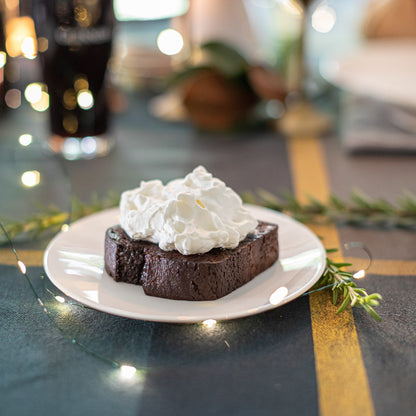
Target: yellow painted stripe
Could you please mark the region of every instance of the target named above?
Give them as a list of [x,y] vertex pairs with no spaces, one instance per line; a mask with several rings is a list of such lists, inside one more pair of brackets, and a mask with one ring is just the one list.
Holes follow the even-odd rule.
[[[26,266],[43,266],[43,257],[44,251],[38,250],[18,250],[19,259],[24,262]],[[13,265],[17,264],[15,256],[13,252],[9,249],[2,248],[4,249],[0,249],[0,264]]]
[[329,198],[329,184],[324,166],[325,162],[323,155],[322,142],[311,137],[294,137],[288,140],[288,145],[291,169],[292,171],[292,179],[296,196],[301,203],[305,203],[309,202],[308,195],[312,195],[316,198],[326,202]]
[[[309,296],[310,302],[312,329],[318,390],[319,410],[321,416],[331,416],[335,415],[346,416],[352,415],[373,416],[375,413],[367,376],[363,361],[353,317],[350,309],[339,315],[335,314],[336,308],[332,305],[328,291],[314,292]],[[302,202],[306,201],[309,194],[325,202],[329,195],[329,187],[322,144],[319,139],[311,137],[290,137],[287,142],[293,180],[295,196]],[[335,226],[327,226],[311,227],[316,234],[324,239],[325,247],[340,247],[338,233]]]
[[350,257],[346,257],[344,260],[349,263],[353,263],[354,270],[366,269],[369,265],[367,272],[370,273],[379,275],[392,276],[397,276],[416,275],[416,261],[383,260],[372,259],[370,266],[368,260],[359,258]]

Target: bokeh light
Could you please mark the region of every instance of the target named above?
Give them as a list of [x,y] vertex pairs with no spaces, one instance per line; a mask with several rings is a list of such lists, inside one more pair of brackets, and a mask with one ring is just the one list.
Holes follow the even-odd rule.
[[159,49],[163,54],[168,55],[175,55],[179,53],[182,49],[184,45],[183,37],[179,32],[173,29],[168,29],[161,31],[157,39],[157,44]]
[[132,379],[135,374],[137,370],[135,367],[127,365],[123,365],[120,367],[121,377],[126,380],[131,379]]
[[86,76],[82,75],[78,76],[74,82],[74,87],[77,92],[81,91],[82,90],[88,90],[89,88],[89,84],[87,79]]
[[49,46],[49,42],[47,38],[43,37],[39,37],[37,40],[39,53],[40,52],[46,52]]
[[21,50],[24,57],[28,59],[34,59],[36,56],[36,39],[30,36],[26,36],[22,41],[21,46]]
[[6,92],[5,97],[5,101],[6,105],[10,108],[15,109],[19,108],[21,104],[21,94],[20,90],[16,89],[11,89]]
[[29,59],[35,59],[37,51],[37,46],[34,22],[32,18],[28,16],[23,16],[21,17],[14,17],[7,20],[5,25],[6,41],[6,50],[11,57],[23,56]]
[[336,21],[336,14],[334,9],[324,4],[317,7],[315,11],[313,12],[311,20],[312,20],[312,26],[317,32],[324,33],[328,33],[332,30],[335,25]]
[[80,146],[83,153],[90,155],[95,153],[97,150],[97,142],[95,138],[90,136],[89,136],[82,138]]
[[80,90],[77,95],[77,102],[80,108],[87,110],[92,108],[94,104],[94,99],[91,91],[89,90]]
[[74,89],[70,88],[70,89],[65,90],[63,96],[63,104],[64,108],[68,110],[72,110],[76,108],[77,103],[77,99],[76,92]]
[[0,51],[0,68],[3,68],[4,67],[6,63],[7,57],[6,53],[4,51]]
[[303,15],[303,11],[302,7],[297,1],[291,0],[280,0],[280,3],[284,10],[288,13],[294,16],[300,17]]
[[26,147],[30,145],[32,143],[33,139],[32,135],[30,134],[22,134],[19,138],[18,140],[20,145]]
[[35,110],[39,112],[41,112],[46,111],[49,107],[49,95],[47,92],[43,91],[42,90],[41,96],[39,101],[32,103],[30,103],[31,107]]
[[40,175],[39,171],[35,170],[31,170],[33,171],[25,171],[21,176],[21,181],[24,186],[28,187],[32,187],[37,186],[40,182]]
[[62,124],[64,129],[70,134],[72,134],[76,132],[78,128],[78,120],[76,116],[72,114],[66,114],[63,119]]
[[62,151],[66,159],[71,160],[75,160],[81,153],[80,143],[79,139],[78,139],[74,137],[70,137],[65,139],[65,142],[64,142]]
[[25,88],[24,95],[26,99],[29,103],[35,103],[41,100],[42,96],[42,85],[39,83],[31,83]]

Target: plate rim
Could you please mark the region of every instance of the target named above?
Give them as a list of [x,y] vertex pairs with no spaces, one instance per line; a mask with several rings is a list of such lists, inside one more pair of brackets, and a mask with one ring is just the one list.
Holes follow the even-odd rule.
[[[256,315],[282,306],[296,299],[306,292],[319,280],[325,267],[326,251],[321,241],[313,231],[304,224],[281,212],[257,205],[249,204],[243,204],[247,207],[257,211],[269,213],[277,216],[299,227],[313,239],[320,252],[320,258],[321,262],[318,269],[307,283],[285,297],[282,301],[275,305],[269,303],[265,303],[257,306],[255,310],[251,309],[247,309],[244,311],[233,311],[227,314],[221,313],[221,317],[212,314],[208,315],[204,318],[189,316],[176,316],[171,318],[165,315],[146,314],[135,312],[131,312],[111,306],[100,307],[101,305],[91,301],[87,298],[81,299],[58,280],[53,277],[48,262],[52,249],[64,232],[60,231],[51,239],[46,248],[43,257],[43,267],[48,278],[53,285],[67,296],[79,303],[101,312],[131,319],[154,322],[167,323],[195,323],[202,322],[207,319],[216,319],[221,321],[230,320]],[[119,207],[115,207],[102,210],[79,219],[70,224],[69,229],[64,233],[67,234],[74,225],[79,225],[101,215],[117,214]],[[156,298],[158,301],[175,302],[192,302],[188,301]],[[207,303],[214,303],[219,300],[213,300],[211,301],[200,301]],[[108,276],[104,270],[104,274]]]

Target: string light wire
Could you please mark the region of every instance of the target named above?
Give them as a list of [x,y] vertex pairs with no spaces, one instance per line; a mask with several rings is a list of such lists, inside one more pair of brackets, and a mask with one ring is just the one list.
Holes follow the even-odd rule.
[[[0,227],[15,258],[17,266],[28,284],[33,295],[54,327],[56,327],[62,336],[73,344],[77,345],[82,351],[106,363],[119,370],[123,379],[132,379],[134,375],[138,371],[136,367],[120,363],[90,348],[84,343],[69,335],[55,322],[49,310],[40,297],[31,280],[28,274],[26,265],[20,258],[14,245],[6,229],[0,221]],[[55,293],[49,289],[45,287],[46,291],[53,296],[56,301],[60,303],[64,303],[83,308],[92,310],[93,308],[80,304]],[[365,270],[369,268],[372,262],[372,257],[370,251],[365,247],[363,243],[357,242],[343,244],[346,249],[355,248],[361,248],[366,252],[369,258],[369,264]],[[329,284],[303,293],[302,297],[328,288],[332,288],[335,284]],[[218,322],[210,319],[201,323],[208,328],[212,328]]]
[[[73,344],[77,345],[81,350],[96,358],[109,364],[113,367],[121,370],[122,374],[126,374],[126,378],[131,378],[133,370],[136,371],[136,367],[124,365],[104,355],[93,350],[86,345],[75,338],[65,333],[65,332],[53,319],[49,310],[40,297],[31,280],[27,272],[27,269],[23,261],[21,261],[17,252],[11,240],[7,231],[0,221],[0,227],[15,258],[19,269],[29,286],[36,300],[42,308],[48,318],[53,325],[53,326],[57,328],[62,336],[68,340]],[[85,305],[76,305],[80,307]],[[129,371],[125,370],[129,367]]]

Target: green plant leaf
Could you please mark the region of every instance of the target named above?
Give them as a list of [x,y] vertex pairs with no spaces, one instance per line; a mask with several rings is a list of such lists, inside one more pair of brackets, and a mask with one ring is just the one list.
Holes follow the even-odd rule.
[[214,67],[227,77],[232,78],[238,77],[245,73],[249,66],[247,60],[234,48],[224,42],[216,41],[211,41],[201,45],[201,49],[207,56],[208,65]]

